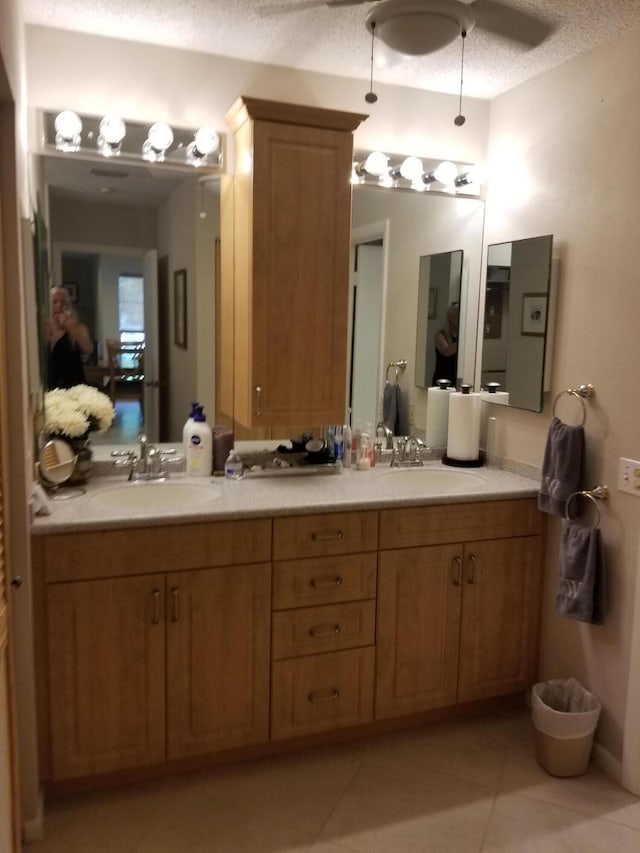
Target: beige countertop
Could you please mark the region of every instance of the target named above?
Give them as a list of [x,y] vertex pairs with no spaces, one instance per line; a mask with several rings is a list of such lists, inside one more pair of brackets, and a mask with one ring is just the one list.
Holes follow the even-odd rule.
[[[161,483],[128,483],[124,475],[94,477],[86,487],[86,494],[66,500],[50,499],[51,515],[34,517],[31,532],[38,534],[148,526],[320,512],[389,508],[437,504],[449,504],[535,497],[539,488],[539,480],[490,466],[474,469],[448,467],[439,462],[431,462],[418,469],[400,469],[379,465],[368,471],[357,471],[352,468],[333,474],[300,474],[276,477],[250,477],[237,481],[217,477],[195,478],[177,475]],[[171,495],[172,486],[196,486],[197,503],[185,502],[180,494]],[[142,495],[152,485],[152,491]]]

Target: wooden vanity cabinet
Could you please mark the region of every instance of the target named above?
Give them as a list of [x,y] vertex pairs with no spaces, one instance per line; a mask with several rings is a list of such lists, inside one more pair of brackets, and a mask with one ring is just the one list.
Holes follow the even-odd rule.
[[54,781],[137,767],[267,741],[269,729],[270,606],[271,598],[270,519],[47,536],[37,550],[43,564],[37,567],[46,620],[45,636],[37,644],[44,659],[39,662],[48,693],[46,740],[49,746],[45,760]]
[[468,701],[508,694],[528,687],[535,678],[542,575],[543,520],[532,500],[381,511],[377,636],[376,715],[378,719],[399,716]]
[[226,234],[233,238],[233,258],[229,258],[230,247],[223,245],[220,325],[225,328],[220,354],[223,373],[234,378],[232,388],[226,383],[219,399],[220,411],[246,427],[301,427],[311,424],[341,423],[344,419],[347,352],[347,331],[353,131],[367,116],[242,97],[230,109],[227,119],[235,134],[235,170],[232,193],[227,185],[221,204],[232,207],[232,229],[228,209],[221,210]]
[[272,635],[271,737],[276,740],[367,723],[373,719],[373,690],[375,659],[375,614],[378,513],[374,511],[323,514],[274,519],[273,538],[274,565]]

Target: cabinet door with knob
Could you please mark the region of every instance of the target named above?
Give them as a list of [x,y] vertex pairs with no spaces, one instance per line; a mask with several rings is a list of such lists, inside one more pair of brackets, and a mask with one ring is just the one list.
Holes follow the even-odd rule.
[[267,741],[269,729],[270,604],[271,590],[271,564],[255,564],[170,574],[167,578],[167,688],[168,759],[176,758]]
[[164,759],[165,743],[164,687],[165,681],[165,613],[164,578],[161,574],[138,577],[93,580],[51,585],[47,588],[48,668],[50,691],[51,761],[53,778],[64,779],[156,763]]

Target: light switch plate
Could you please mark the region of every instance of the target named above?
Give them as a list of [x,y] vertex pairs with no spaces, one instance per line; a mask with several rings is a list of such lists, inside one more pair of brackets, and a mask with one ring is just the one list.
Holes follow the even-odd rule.
[[619,461],[618,482],[618,488],[620,491],[640,497],[640,461],[622,457]]

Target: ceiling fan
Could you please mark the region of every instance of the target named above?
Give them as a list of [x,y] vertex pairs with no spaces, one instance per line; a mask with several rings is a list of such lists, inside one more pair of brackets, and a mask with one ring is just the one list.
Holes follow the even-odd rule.
[[[367,29],[394,51],[411,56],[421,56],[438,51],[475,27],[499,37],[505,38],[525,48],[533,48],[542,43],[553,31],[551,23],[539,16],[515,8],[500,0],[473,0],[466,2],[459,0],[302,0],[298,8],[323,5],[332,8],[374,4],[365,21]],[[294,4],[287,9],[292,10],[296,8]]]

